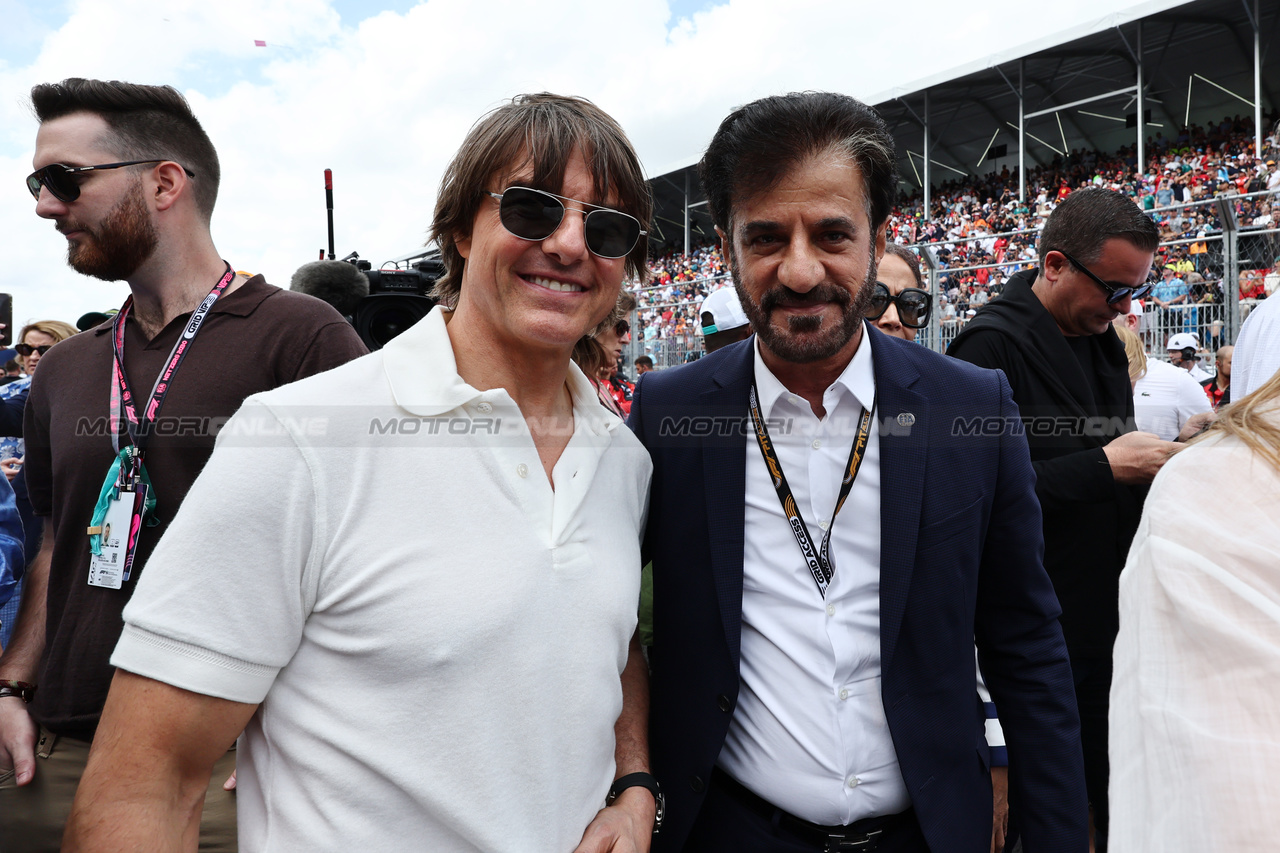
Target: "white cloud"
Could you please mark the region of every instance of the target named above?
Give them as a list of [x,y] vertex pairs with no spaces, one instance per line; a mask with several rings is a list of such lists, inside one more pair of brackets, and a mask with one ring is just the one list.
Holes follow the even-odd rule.
[[[334,169],[338,253],[355,250],[375,262],[409,251],[423,242],[441,172],[471,124],[486,110],[517,93],[544,89],[589,96],[627,127],[651,173],[698,154],[729,108],[764,94],[815,87],[868,95],[979,56],[986,34],[1008,26],[998,10],[970,9],[961,17],[943,0],[920,2],[907,35],[898,14],[877,15],[869,4],[800,0],[781,6],[771,0],[733,0],[676,21],[663,0],[606,3],[572,0],[528,4],[525,0],[432,0],[402,14],[372,11],[355,26],[345,24],[326,0],[188,2],[79,0],[28,67],[0,62],[0,222],[9,250],[0,274],[0,289],[15,294],[15,321],[51,317],[73,320],[83,312],[117,306],[125,295],[124,285],[89,281],[64,267],[64,242],[49,223],[37,219],[21,182],[29,170],[36,125],[24,102],[32,84],[74,75],[172,83],[186,93],[218,148],[224,173],[213,233],[222,254],[238,268],[262,272],[281,286],[327,242],[322,169]],[[1020,12],[1019,35],[1026,40],[1112,10],[1109,2],[1086,0],[1069,12]]]

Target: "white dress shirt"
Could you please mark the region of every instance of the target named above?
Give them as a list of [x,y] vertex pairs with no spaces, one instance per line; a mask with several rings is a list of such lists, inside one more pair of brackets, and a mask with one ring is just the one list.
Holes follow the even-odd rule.
[[[879,436],[874,423],[859,474],[831,532],[830,553],[834,574],[825,599],[820,594],[785,515],[753,434],[747,439],[744,571],[739,699],[719,761],[721,769],[772,804],[802,818],[822,825],[844,825],[865,817],[902,812],[911,805],[885,718],[881,694],[880,627],[880,491]],[[853,360],[822,396],[826,417],[818,419],[804,399],[789,392],[762,362],[757,343],[754,369],[760,407],[784,473],[817,548],[831,519],[863,408],[873,407],[875,388],[871,347],[865,334]]]

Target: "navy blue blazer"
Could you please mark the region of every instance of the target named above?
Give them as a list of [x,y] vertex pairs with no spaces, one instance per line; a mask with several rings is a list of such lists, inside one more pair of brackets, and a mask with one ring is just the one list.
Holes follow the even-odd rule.
[[[1016,809],[1028,852],[1087,850],[1087,806],[1072,677],[1058,619],[1059,605],[1042,563],[1041,515],[1027,446],[1004,373],[974,367],[864,326],[872,347],[879,411],[881,482],[881,617],[882,697],[888,726],[915,811],[933,851],[985,853],[990,846],[992,805],[983,709],[975,690],[973,650],[976,639],[985,680],[996,702],[1008,744],[1012,809]],[[668,797],[667,824],[655,841],[657,851],[679,851],[699,811],[737,700],[739,681],[746,453],[754,439],[746,420],[753,365],[753,337],[683,367],[645,374],[635,390],[629,424],[651,453],[654,469],[644,551],[653,564],[654,642],[651,652],[650,762]]]

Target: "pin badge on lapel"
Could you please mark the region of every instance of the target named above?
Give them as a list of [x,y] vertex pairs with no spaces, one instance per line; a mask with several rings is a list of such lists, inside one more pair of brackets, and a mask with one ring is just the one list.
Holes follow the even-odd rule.
[[914,414],[909,412],[899,413],[896,420],[897,420],[898,425],[905,427],[909,427],[913,425],[916,419]]

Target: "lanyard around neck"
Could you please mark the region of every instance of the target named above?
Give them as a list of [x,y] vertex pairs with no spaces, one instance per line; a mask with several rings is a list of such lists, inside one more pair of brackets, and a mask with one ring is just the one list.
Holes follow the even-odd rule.
[[178,370],[193,346],[194,340],[213,305],[235,278],[235,274],[228,262],[224,274],[193,312],[186,327],[175,343],[149,394],[142,411],[138,411],[124,368],[125,322],[133,304],[133,296],[129,297],[113,321],[113,365],[111,389],[111,426],[113,449],[119,455],[119,424],[123,421],[134,450],[132,455],[134,468],[140,467],[142,455],[151,435],[151,430]]
[[853,443],[835,508],[820,545],[816,547],[784,474],[760,410],[756,385],[753,378],[750,394],[750,412],[757,440],[771,479],[791,528],[820,594],[824,598],[834,575],[834,567],[829,554],[830,539],[836,518],[849,494],[856,479],[868,445],[875,402],[871,410],[861,409],[859,429]]

